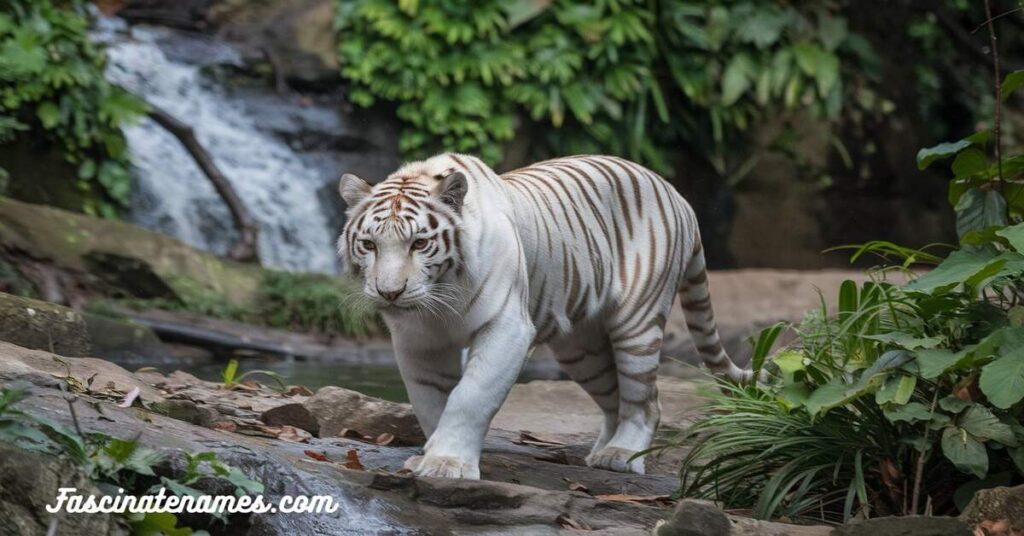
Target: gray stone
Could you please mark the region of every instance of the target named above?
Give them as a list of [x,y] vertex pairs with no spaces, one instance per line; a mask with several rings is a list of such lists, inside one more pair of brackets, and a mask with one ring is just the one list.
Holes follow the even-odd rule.
[[854,522],[837,527],[833,532],[832,536],[972,536],[972,530],[962,521],[956,518],[947,517],[906,516],[904,517],[886,517]]
[[716,507],[712,502],[687,499],[678,503],[670,518],[655,530],[655,536],[730,536],[731,524],[727,515]]
[[74,310],[47,302],[0,293],[0,341],[5,341],[32,349],[45,350],[64,356],[83,356],[90,355],[90,338],[86,324],[82,316]]
[[[79,469],[66,460],[56,456],[24,450],[0,441],[0,521],[0,536],[43,536],[54,519],[45,509],[46,505],[53,504],[60,487],[76,487],[82,495],[102,495],[99,491]],[[99,536],[126,536],[131,532],[122,517],[109,514],[69,514],[58,512],[56,516],[56,536],[94,535]]]
[[1024,485],[1013,487],[997,487],[978,491],[959,518],[972,526],[981,526],[995,533],[994,529],[998,527],[1011,534],[1024,534]]
[[341,436],[343,431],[348,430],[370,437],[376,437],[383,433],[392,434],[398,442],[405,444],[421,444],[425,442],[425,438],[410,405],[373,398],[351,390],[330,386],[319,389],[304,405],[318,423],[320,437]]

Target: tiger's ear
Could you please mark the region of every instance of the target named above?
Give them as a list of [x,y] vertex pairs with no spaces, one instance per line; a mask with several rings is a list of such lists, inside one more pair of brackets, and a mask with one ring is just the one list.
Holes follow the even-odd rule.
[[371,187],[367,182],[355,175],[350,173],[344,173],[339,182],[339,193],[342,198],[349,207],[353,207],[371,193]]
[[440,196],[441,202],[452,208],[457,214],[461,214],[463,203],[465,196],[468,191],[468,184],[465,176],[461,171],[457,171],[443,178]]

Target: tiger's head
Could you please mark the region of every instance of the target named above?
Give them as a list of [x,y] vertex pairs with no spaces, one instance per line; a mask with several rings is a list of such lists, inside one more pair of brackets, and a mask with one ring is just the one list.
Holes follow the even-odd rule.
[[446,277],[461,272],[460,235],[463,203],[468,187],[465,174],[433,159],[424,162],[407,165],[375,186],[352,174],[342,175],[338,189],[347,206],[347,220],[338,242],[338,253],[346,270],[363,280],[363,293],[381,310],[392,313],[423,309],[437,313],[452,297],[453,286],[444,282]]

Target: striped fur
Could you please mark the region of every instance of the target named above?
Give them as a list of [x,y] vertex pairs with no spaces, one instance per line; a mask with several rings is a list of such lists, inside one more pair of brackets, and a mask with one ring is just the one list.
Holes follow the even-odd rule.
[[[712,311],[704,257],[696,219],[690,206],[668,183],[643,166],[612,156],[578,156],[550,160],[499,175],[474,157],[448,153],[406,165],[373,188],[350,174],[342,178],[341,192],[349,206],[348,221],[338,244],[343,263],[363,278],[365,294],[377,303],[393,335],[399,366],[418,417],[429,438],[424,455],[408,463],[417,474],[477,478],[480,447],[491,420],[522,367],[530,348],[548,343],[562,368],[589,393],[605,414],[604,424],[587,462],[591,465],[621,471],[643,472],[643,460],[629,458],[650,445],[659,420],[656,381],[665,323],[676,295],[680,296],[690,332],[705,363],[714,371],[740,381],[750,380],[750,373],[735,366],[722,348]],[[470,360],[463,371],[458,354],[467,347]]]

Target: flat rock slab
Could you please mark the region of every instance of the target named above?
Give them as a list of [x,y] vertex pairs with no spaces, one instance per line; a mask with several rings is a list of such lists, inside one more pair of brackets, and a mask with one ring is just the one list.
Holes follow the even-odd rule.
[[[589,468],[581,463],[591,438],[561,433],[550,442],[524,441],[520,431],[493,430],[487,440],[482,463],[483,481],[415,478],[399,470],[407,457],[420,453],[418,447],[381,445],[346,437],[319,438],[308,435],[252,433],[261,429],[258,413],[309,399],[306,393],[281,394],[258,385],[228,390],[181,373],[165,376],[153,373],[133,374],[105,361],[87,358],[60,358],[66,366],[49,354],[0,343],[0,381],[27,380],[33,385],[31,397],[20,406],[25,411],[68,425],[72,424],[65,393],[56,387],[82,384],[90,376],[118,388],[117,397],[76,387],[69,389],[92,403],[76,404],[79,424],[85,432],[100,432],[123,438],[136,437],[149,447],[170,451],[212,452],[265,484],[271,499],[282,494],[328,494],[342,500],[342,509],[334,514],[291,516],[257,516],[252,525],[262,527],[260,534],[365,533],[557,533],[573,526],[588,527],[598,534],[647,534],[668,512],[666,496],[677,487],[676,476],[623,474]],[[133,408],[119,408],[120,389],[140,388],[141,395]],[[170,417],[145,409],[171,403],[169,412],[187,420]],[[363,470],[355,471],[343,466],[352,456],[358,459]]]

